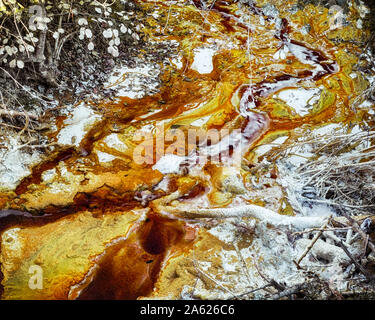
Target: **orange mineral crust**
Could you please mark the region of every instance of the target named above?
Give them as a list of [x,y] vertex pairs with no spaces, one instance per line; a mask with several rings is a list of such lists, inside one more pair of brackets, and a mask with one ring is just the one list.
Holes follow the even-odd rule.
[[[258,147],[282,137],[292,139],[298,132],[331,123],[346,125],[363,120],[352,109],[353,102],[369,85],[362,73],[353,71],[363,41],[369,37],[369,30],[353,28],[351,23],[338,30],[330,30],[328,9],[310,4],[298,8],[297,1],[272,1],[279,13],[277,18],[264,8],[268,1],[259,1],[239,7],[236,1],[215,1],[208,9],[199,2],[136,1],[147,14],[143,32],[148,43],[173,42],[178,44],[178,55],[169,58],[169,62],[155,67],[161,69],[159,93],[136,99],[121,94],[113,100],[81,102],[97,115],[92,123],[84,128],[84,137],[79,141],[73,138],[32,168],[30,175],[21,180],[16,189],[0,192],[1,276],[1,299],[129,299],[166,298],[179,299],[184,294],[194,294],[184,286],[201,288],[196,297],[207,298],[209,288],[221,286],[229,296],[236,291],[236,283],[227,284],[221,271],[223,258],[228,264],[225,269],[232,281],[243,269],[229,267],[230,263],[256,267],[257,247],[252,241],[252,229],[241,222],[233,222],[236,244],[224,241],[215,231],[220,221],[205,220],[189,221],[174,215],[173,208],[231,208],[250,203],[269,206],[279,214],[294,215],[277,180],[278,174],[276,166],[264,168],[264,177],[255,176],[252,170],[259,167]],[[310,95],[309,108],[302,109],[288,102],[285,94],[294,90]],[[69,130],[69,121],[59,119],[56,132],[50,134],[51,139],[58,142]],[[262,189],[253,186],[255,182],[262,178]],[[40,279],[43,289],[34,289]],[[250,253],[245,257],[240,253],[249,249]],[[42,272],[41,279],[37,278],[38,270]],[[307,23],[310,30],[302,32]]]

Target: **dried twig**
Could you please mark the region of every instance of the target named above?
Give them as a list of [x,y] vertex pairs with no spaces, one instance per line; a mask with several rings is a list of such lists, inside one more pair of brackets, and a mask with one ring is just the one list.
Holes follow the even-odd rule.
[[238,295],[232,297],[231,299],[238,299],[249,295],[258,291],[263,290],[273,285],[269,284],[267,284],[263,286],[252,290]]
[[299,284],[297,285],[292,287],[272,296],[270,299],[273,300],[278,300],[284,297],[291,296],[289,295],[295,294],[307,287],[308,284]]
[[[357,232],[362,238],[365,244],[367,240],[367,235],[360,227],[356,221],[343,210],[341,210],[341,213],[346,217],[350,224],[353,228],[353,230]],[[373,243],[369,240],[367,246],[368,244],[368,246],[375,255],[375,247]]]
[[326,227],[329,223],[331,219],[331,216],[322,227],[322,229],[315,235],[310,244],[303,253],[300,258],[296,261],[294,261],[298,268],[300,268],[300,264],[303,259],[308,253],[312,248],[316,242],[320,237],[325,230]]
[[251,278],[248,272],[248,268],[247,267],[246,262],[243,257],[241,252],[236,243],[233,244],[236,251],[238,257],[241,263],[241,265],[243,272],[244,272],[249,284],[251,284]]
[[320,227],[326,222],[326,217],[309,217],[291,216],[281,215],[269,209],[256,205],[245,205],[240,207],[228,208],[219,208],[211,209],[184,207],[185,206],[178,207],[166,206],[164,207],[160,206],[161,210],[175,216],[187,219],[194,219],[211,218],[224,219],[238,217],[250,217],[258,219],[276,227],[286,227],[301,230],[308,228],[313,228]]
[[206,273],[202,271],[199,267],[198,268],[194,262],[194,266],[197,272],[206,278],[214,283],[220,288],[231,295],[231,296],[235,296],[234,293],[220,283],[215,279]]
[[339,243],[340,246],[351,260],[360,271],[363,275],[365,275],[367,279],[371,280],[375,280],[375,276],[371,275],[368,271],[366,271],[363,267],[352,255],[348,250],[345,244],[341,241]]
[[23,117],[35,120],[38,120],[38,117],[32,114],[24,112],[13,111],[9,110],[0,109],[0,117],[6,116],[7,117]]

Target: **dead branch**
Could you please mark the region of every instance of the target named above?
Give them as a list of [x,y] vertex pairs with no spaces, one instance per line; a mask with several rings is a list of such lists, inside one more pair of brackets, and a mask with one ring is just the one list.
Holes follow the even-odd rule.
[[[343,210],[341,210],[341,212],[346,218],[349,222],[349,223],[353,228],[353,230],[357,232],[362,238],[365,244],[367,240],[367,235],[360,227],[356,221]],[[368,241],[368,246],[375,255],[375,247],[371,240]]]
[[38,117],[32,114],[25,112],[12,111],[10,110],[0,109],[0,117],[22,117],[31,119],[36,120],[38,120]]
[[370,280],[375,280],[375,276],[370,274],[367,270],[366,271],[360,263],[358,263],[358,262],[347,249],[345,244],[341,241],[339,243],[340,246],[344,251],[350,259],[365,277]]
[[238,295],[232,297],[231,299],[238,299],[244,297],[261,290],[264,290],[269,287],[273,285],[270,284],[267,284],[263,286],[252,290]]
[[299,284],[297,285],[292,287],[272,296],[270,299],[273,300],[278,300],[282,298],[287,297],[291,295],[295,294],[306,288],[309,285],[307,284]]
[[194,267],[198,273],[199,276],[199,274],[203,276],[207,279],[214,283],[215,285],[219,287],[223,290],[228,293],[232,296],[234,296],[233,292],[231,291],[220,283],[215,279],[203,271],[196,265],[195,261],[193,261]]
[[326,222],[327,218],[325,217],[309,217],[291,216],[281,215],[273,211],[257,205],[246,205],[241,207],[231,208],[224,208],[206,209],[196,208],[198,209],[190,208],[179,208],[170,206],[166,206],[161,209],[173,215],[186,219],[195,219],[210,218],[223,219],[241,217],[255,218],[276,227],[290,227],[299,230],[303,230],[307,228],[312,228],[321,227]]
[[300,258],[296,261],[294,261],[297,266],[298,268],[300,264],[300,263],[303,259],[308,253],[320,237],[325,230],[325,229],[329,223],[331,219],[330,217],[323,226],[321,230],[315,235],[310,244],[303,253]]

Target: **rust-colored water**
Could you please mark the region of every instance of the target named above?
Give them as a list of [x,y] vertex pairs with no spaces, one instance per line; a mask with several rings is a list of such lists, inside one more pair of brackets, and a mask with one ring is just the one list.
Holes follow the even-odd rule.
[[[183,58],[183,67],[179,70],[166,66],[162,78],[163,84],[159,93],[138,100],[122,97],[115,101],[104,103],[96,106],[103,115],[103,119],[90,130],[78,147],[59,150],[47,160],[34,167],[31,174],[18,185],[15,192],[20,201],[8,202],[8,207],[20,210],[28,203],[23,196],[45,188],[41,178],[43,173],[63,163],[74,173],[77,161],[84,159],[94,174],[125,172],[131,182],[133,176],[149,193],[145,199],[137,188],[104,186],[92,192],[76,193],[73,203],[62,206],[50,205],[39,211],[39,215],[11,210],[0,211],[0,231],[16,226],[38,226],[49,223],[70,214],[88,210],[94,215],[99,215],[145,207],[153,208],[146,220],[125,239],[110,245],[96,261],[96,268],[90,283],[76,289],[74,297],[80,299],[133,299],[150,294],[167,256],[180,254],[187,250],[193,239],[186,240],[186,223],[161,217],[151,202],[174,192],[183,190],[177,201],[193,200],[207,194],[212,187],[212,181],[201,181],[195,177],[184,180],[180,178],[190,174],[188,170],[172,177],[167,191],[161,191],[151,181],[160,182],[160,173],[150,170],[158,159],[155,152],[151,164],[139,165],[132,161],[131,152],[138,144],[130,139],[133,149],[124,153],[108,148],[103,150],[120,157],[109,167],[102,167],[93,151],[97,143],[113,132],[116,125],[122,132],[131,127],[140,130],[145,124],[151,124],[155,127],[164,120],[166,132],[175,126],[186,131],[193,121],[209,115],[214,116],[203,130],[227,128],[240,129],[243,138],[248,141],[249,149],[268,134],[282,130],[289,131],[304,125],[315,125],[331,121],[336,115],[336,111],[345,107],[343,122],[351,120],[354,116],[346,104],[348,95],[343,86],[332,89],[331,78],[338,83],[345,77],[341,65],[335,59],[340,49],[318,32],[319,24],[312,23],[317,37],[306,44],[287,18],[282,19],[281,29],[272,35],[265,34],[263,39],[256,22],[249,28],[235,13],[237,7],[218,0],[210,10],[204,10],[207,20],[216,26],[220,33],[232,39],[235,44],[235,49],[224,49],[213,58],[214,70],[208,74],[200,74],[190,68],[193,61],[192,48],[187,48],[186,41],[190,39],[194,47],[207,44],[207,39],[218,35],[207,35],[200,11],[204,9],[200,1],[193,1],[196,6],[180,7],[171,7],[182,15],[178,20],[171,17],[168,22],[175,30],[164,34],[163,39],[176,40],[181,43],[186,54]],[[280,117],[268,111],[273,95],[281,90],[303,86],[308,82],[317,87],[322,85],[336,92],[336,103],[320,112],[303,117]],[[276,61],[271,61],[274,45],[292,45],[300,51],[306,62],[302,63],[294,56],[287,60],[276,62],[285,65],[280,71],[268,72]],[[150,11],[156,4],[166,17],[170,8],[162,2],[140,1]],[[268,24],[273,20],[258,7],[252,4],[249,8],[254,20],[261,15]],[[253,38],[252,54],[260,57],[258,62],[248,60],[247,45],[249,33]],[[181,21],[188,21],[200,37],[189,32]],[[230,144],[225,156],[230,157],[235,153],[236,145]],[[156,151],[158,137],[154,136],[149,142]],[[218,164],[206,163],[206,171],[213,170]],[[261,130],[254,132],[255,121],[259,121]],[[237,97],[241,102],[235,108],[231,102]],[[253,81],[248,81],[250,71]],[[165,144],[164,151],[171,144]],[[187,148],[186,157],[191,149]],[[301,20],[304,13],[299,13]],[[148,116],[150,110],[155,112]]]

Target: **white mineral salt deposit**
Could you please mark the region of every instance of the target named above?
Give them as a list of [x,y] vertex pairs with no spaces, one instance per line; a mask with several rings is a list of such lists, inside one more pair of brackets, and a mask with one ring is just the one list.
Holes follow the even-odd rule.
[[320,89],[315,88],[313,89],[296,88],[294,89],[287,89],[283,90],[277,94],[278,98],[286,102],[289,106],[293,108],[298,115],[303,116],[309,114],[309,109],[319,100],[320,96]]
[[64,121],[65,126],[58,135],[58,143],[64,145],[73,145],[78,147],[80,143],[88,131],[101,117],[95,113],[92,109],[83,103],[74,108],[72,115],[68,119]]
[[212,72],[213,70],[213,57],[216,51],[214,49],[210,48],[199,48],[195,50],[194,51],[194,55],[195,54],[193,63],[191,67],[191,69],[195,70],[201,74],[208,74]]

